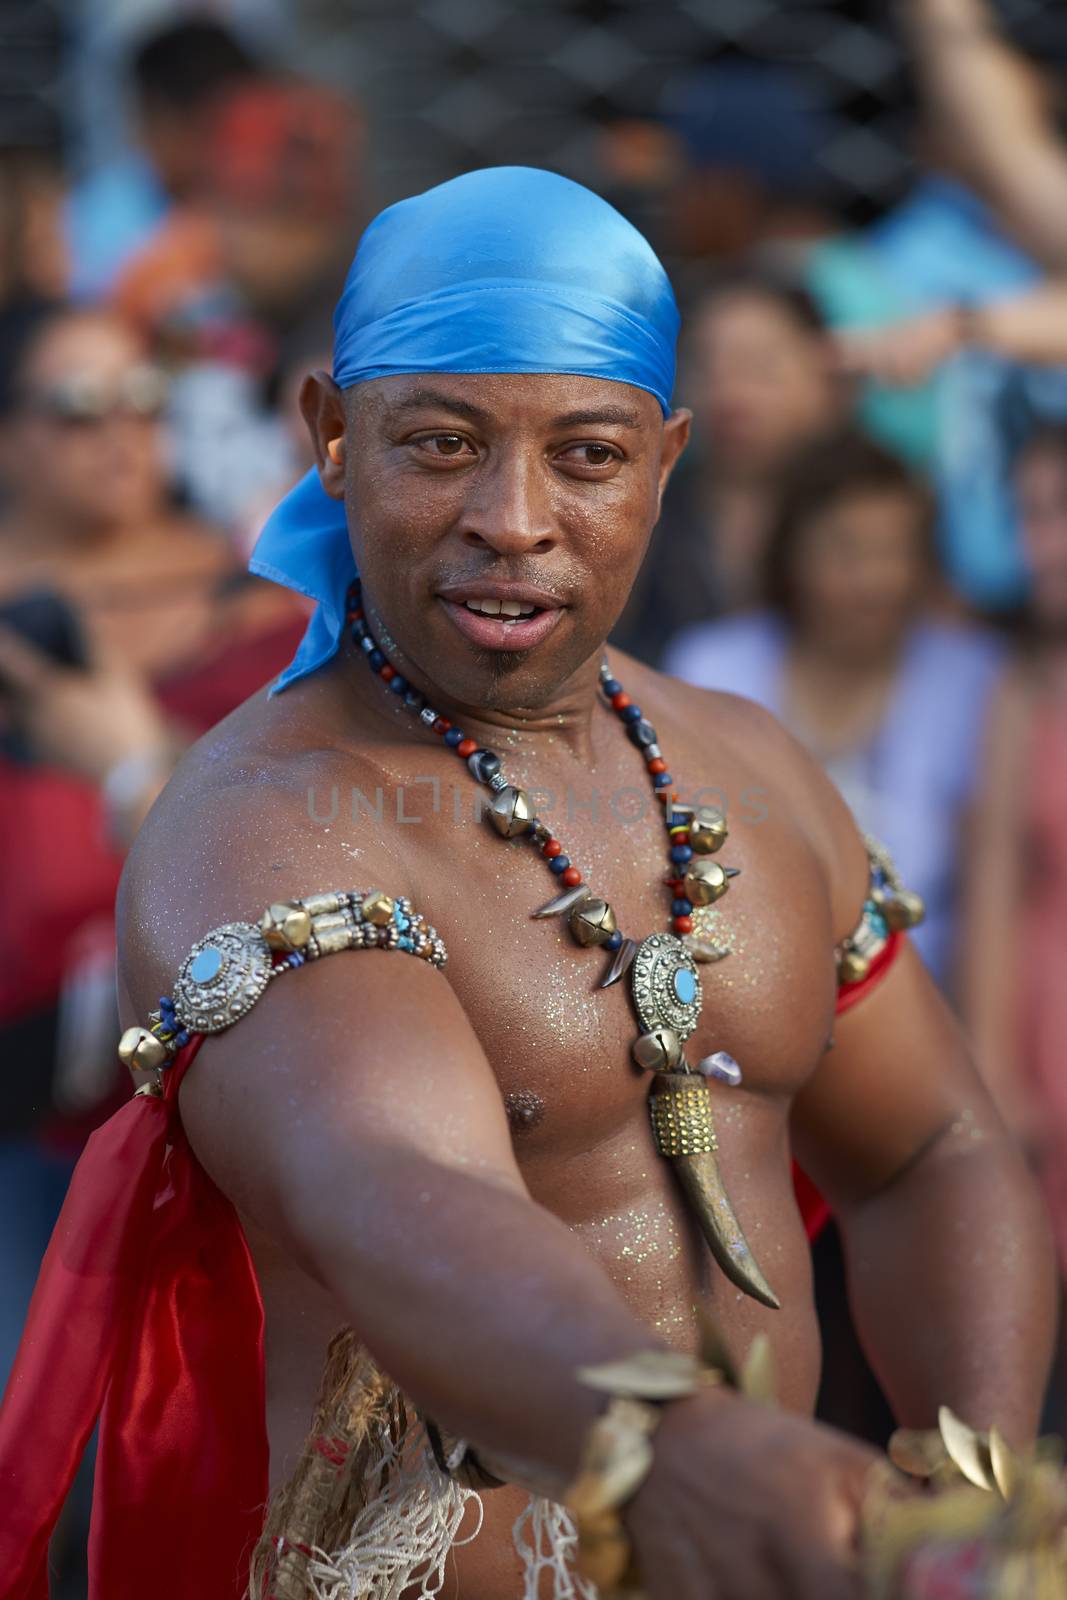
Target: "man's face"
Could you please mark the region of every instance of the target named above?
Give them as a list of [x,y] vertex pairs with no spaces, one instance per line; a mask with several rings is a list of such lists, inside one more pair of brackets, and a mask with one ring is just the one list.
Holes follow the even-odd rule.
[[463,705],[493,708],[544,706],[601,645],[624,606],[658,514],[661,491],[688,433],[688,414],[677,413],[665,422],[656,398],[637,388],[605,380],[553,375],[426,375],[392,377],[359,385],[344,396],[344,470],[331,477],[320,408],[316,420],[326,489],[344,496],[355,555],[385,650],[400,651],[412,668]]

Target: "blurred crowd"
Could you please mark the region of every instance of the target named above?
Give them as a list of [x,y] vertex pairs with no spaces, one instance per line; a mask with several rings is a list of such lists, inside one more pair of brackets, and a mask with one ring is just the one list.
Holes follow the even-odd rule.
[[[1067,990],[1058,969],[1067,941],[1067,144],[1060,132],[1061,87],[1013,45],[985,0],[898,0],[917,87],[915,187],[884,217],[860,230],[836,216],[814,160],[822,111],[799,74],[761,61],[714,61],[673,80],[647,118],[601,129],[598,174],[583,173],[648,232],[673,272],[685,322],[678,399],[694,410],[694,442],[670,489],[645,564],[613,642],[696,683],[754,697],[774,711],[833,774],[864,829],[885,842],[929,910],[916,942],[970,1032],[979,1066],[1040,1167],[1067,1262]],[[285,664],[307,620],[294,598],[248,577],[244,563],[266,511],[310,463],[295,404],[301,375],[330,361],[330,309],[365,215],[368,131],[358,104],[261,56],[219,21],[188,14],[132,44],[125,75],[132,133],[126,153],[78,180],[39,154],[0,150],[0,818],[5,962],[0,977],[0,1378],[10,1365],[39,1259],[85,1134],[116,1104],[113,899],[125,848],[185,747]]]

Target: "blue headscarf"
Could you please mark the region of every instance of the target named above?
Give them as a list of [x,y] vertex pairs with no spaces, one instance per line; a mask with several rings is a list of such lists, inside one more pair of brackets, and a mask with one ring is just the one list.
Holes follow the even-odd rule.
[[[572,374],[612,380],[645,389],[669,412],[679,318],[669,280],[647,241],[607,202],[569,179],[537,168],[503,167],[473,171],[387,209],[365,230],[335,312],[334,379],[341,388],[388,375],[431,372]],[[295,658],[273,685],[274,693],[327,662],[339,648],[344,622],[344,596],[355,572],[343,504],[326,494],[314,469],[280,502],[262,530],[249,569],[319,602]]]

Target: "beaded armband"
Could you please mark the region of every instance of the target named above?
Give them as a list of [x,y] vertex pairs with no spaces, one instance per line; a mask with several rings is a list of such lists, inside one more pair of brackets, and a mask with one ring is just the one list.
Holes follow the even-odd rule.
[[341,890],[270,905],[257,922],[237,922],[221,925],[196,942],[181,966],[172,996],[162,996],[157,1011],[150,1013],[148,1027],[135,1026],[125,1031],[119,1044],[119,1056],[138,1084],[137,1095],[162,1095],[162,1073],[193,1036],[223,1032],[253,1007],[274,979],[307,963],[348,949],[378,948],[403,951],[441,968],[447,960],[445,945],[434,927],[418,914],[407,897],[393,897],[380,890]]
[[868,976],[874,963],[888,944],[892,934],[915,926],[922,922],[925,912],[921,896],[903,887],[889,851],[871,836],[865,836],[869,865],[869,881],[868,894],[857,926],[835,949],[839,985],[845,986],[860,982]]

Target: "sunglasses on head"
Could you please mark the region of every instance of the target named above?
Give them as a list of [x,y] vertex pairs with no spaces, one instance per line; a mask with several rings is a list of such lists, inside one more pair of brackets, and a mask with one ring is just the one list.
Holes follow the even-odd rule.
[[87,372],[70,374],[27,398],[24,407],[35,414],[63,424],[84,425],[102,422],[115,415],[122,414],[151,420],[160,417],[166,406],[169,388],[168,379],[160,369],[146,362],[132,367],[115,379]]

